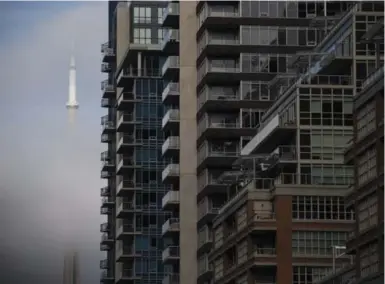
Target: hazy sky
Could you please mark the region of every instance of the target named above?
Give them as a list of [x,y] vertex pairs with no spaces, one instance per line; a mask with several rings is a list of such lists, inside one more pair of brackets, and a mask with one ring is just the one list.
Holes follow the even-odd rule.
[[[100,46],[107,38],[107,2],[0,2],[0,127],[2,131],[0,135],[0,278],[2,284],[50,284],[61,283],[62,254],[66,243],[72,243],[80,249],[82,284],[99,283],[99,261],[105,254],[99,252],[99,226],[103,219],[100,215],[100,188],[105,184],[100,178],[100,152],[107,148],[100,143],[100,117],[107,112],[100,108],[101,91],[100,84],[104,77],[100,72],[101,55]],[[65,108],[68,92],[68,69],[72,39],[75,41],[75,53],[77,69],[77,90],[79,107],[75,129],[70,129]]]

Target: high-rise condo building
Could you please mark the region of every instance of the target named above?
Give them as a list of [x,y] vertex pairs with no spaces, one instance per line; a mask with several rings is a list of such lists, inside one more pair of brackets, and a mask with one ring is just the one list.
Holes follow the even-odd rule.
[[102,106],[108,108],[108,115],[102,118],[102,142],[108,143],[108,151],[102,154],[102,176],[108,184],[102,191],[102,213],[107,215],[107,222],[100,227],[103,233],[101,248],[107,251],[107,259],[101,262],[102,283],[222,284],[312,284],[333,270],[349,264],[355,260],[348,248],[344,257],[333,258],[336,249],[344,246],[354,228],[357,210],[344,200],[356,178],[354,166],[344,163],[345,149],[354,132],[355,99],[362,88],[363,81],[383,59],[383,44],[378,44],[375,55],[372,43],[359,43],[358,36],[367,32],[371,25],[383,18],[383,2],[302,1],[131,1],[122,3],[109,2],[109,42],[102,47],[103,56],[102,71],[108,73],[108,78],[102,85],[103,93]]

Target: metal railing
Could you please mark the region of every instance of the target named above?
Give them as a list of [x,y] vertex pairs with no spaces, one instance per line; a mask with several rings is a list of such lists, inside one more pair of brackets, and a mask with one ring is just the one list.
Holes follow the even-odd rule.
[[100,266],[99,264],[100,269],[107,269],[108,267],[108,260],[106,259],[102,260],[100,260]]
[[101,204],[104,205],[108,203],[113,203],[115,202],[113,198],[111,197],[103,197],[101,200]]
[[103,223],[100,225],[100,231],[103,232],[108,232],[111,228],[110,224],[107,222]]
[[255,248],[253,253],[253,257],[266,256],[264,255],[272,256],[276,255],[276,248],[262,248],[256,247],[258,248]]
[[106,186],[100,189],[100,195],[103,196],[109,196],[111,194],[110,187],[108,186]]
[[155,69],[137,68],[124,68],[126,69],[122,69],[117,79],[118,82],[122,77],[161,77],[161,73],[159,69]]
[[101,71],[104,72],[108,72],[112,71],[112,65],[108,63],[105,63],[105,62],[101,64]]
[[206,103],[208,101],[238,101],[240,100],[240,96],[238,91],[234,91],[233,89],[224,89],[223,92],[215,91],[212,90],[206,87],[199,94],[197,99],[198,107],[200,107]]
[[296,184],[309,185],[326,185],[347,186],[353,184],[354,180],[353,176],[316,176],[309,174],[284,173],[283,173],[282,173],[275,179],[274,184],[277,185],[285,185],[283,184],[292,185]]
[[276,216],[274,212],[269,211],[265,210],[267,211],[254,211],[252,216],[249,219],[249,223],[251,223],[263,221],[272,221],[276,220]]
[[106,232],[101,235],[101,239],[102,243],[103,241],[112,240],[112,236],[111,238],[110,235]]
[[101,90],[106,92],[110,92],[114,91],[114,87],[112,83],[111,85],[108,81],[109,80],[105,80],[101,82]]
[[112,56],[116,53],[114,53],[114,49],[110,47],[110,42],[106,42],[101,45],[101,53],[102,53],[106,56]]

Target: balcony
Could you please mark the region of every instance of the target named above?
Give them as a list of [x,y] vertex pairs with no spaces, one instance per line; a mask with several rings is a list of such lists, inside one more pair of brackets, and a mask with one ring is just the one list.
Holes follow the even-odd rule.
[[174,183],[179,181],[179,164],[168,164],[162,173],[162,179],[163,183],[169,184],[170,183]]
[[198,177],[198,189],[197,200],[200,200],[205,196],[217,193],[221,193],[226,192],[227,188],[227,185],[219,181],[218,179],[222,173],[221,171],[215,171],[210,169],[206,169],[202,171]]
[[103,215],[112,215],[113,211],[113,209],[108,207],[101,207],[100,210],[100,214]]
[[112,276],[112,272],[108,271],[102,271],[100,275],[100,283],[114,283],[114,279],[115,279],[113,275]]
[[112,65],[111,63],[107,63],[103,62],[101,65],[101,72],[104,73],[111,73],[112,71]]
[[113,245],[111,244],[104,244],[100,243],[100,251],[109,251],[113,249]]
[[165,34],[164,38],[162,42],[162,51],[167,55],[177,55],[179,51],[179,30],[169,29]]
[[282,141],[289,141],[296,134],[297,124],[296,119],[290,120],[282,118],[278,113],[272,119],[267,121],[263,122],[259,128],[258,127],[257,133],[249,143],[244,147],[243,147],[241,155],[259,154],[266,153],[270,153],[282,144]]
[[101,173],[100,177],[103,179],[109,179],[113,177],[113,172],[107,171],[101,171]]
[[242,80],[255,80],[255,73],[253,76],[245,77],[245,74],[240,74],[240,68],[238,60],[226,60],[228,61],[220,60],[211,60],[205,59],[199,66],[197,71],[197,75],[198,89],[202,89],[203,85],[228,85],[232,84],[234,85],[238,84]]
[[142,101],[142,99],[133,92],[122,92],[119,96],[117,100],[117,110],[123,111],[127,111],[132,112],[136,103],[138,103]]
[[240,44],[239,36],[239,32],[225,31],[227,32],[208,32],[207,29],[200,38],[198,42],[198,62],[201,62],[203,58],[206,58],[212,56],[229,56],[233,55],[236,56],[243,52],[253,52],[252,49],[247,50],[246,48],[242,48]]
[[110,232],[111,228],[111,225],[107,222],[103,223],[100,225],[100,232],[105,232],[103,233],[107,232]]
[[239,141],[216,142],[218,143],[205,141],[201,145],[198,150],[198,172],[205,168],[212,167],[217,167],[222,168],[227,167],[231,167],[234,161],[238,158],[240,152]]
[[238,87],[212,87],[204,86],[202,90],[199,92],[198,97],[197,103],[198,113],[199,116],[204,113],[212,111],[221,112],[221,111],[225,112],[237,110],[241,108],[259,108],[264,109],[272,105],[272,101],[263,98],[258,94],[253,93],[249,92],[244,92],[242,86],[240,91]]
[[109,268],[108,261],[107,259],[103,259],[105,260],[100,260],[100,263],[99,268],[102,269],[107,269]]
[[115,106],[114,100],[107,98],[102,98],[101,101],[101,107],[104,108],[111,108]]
[[116,174],[118,175],[133,174],[134,170],[137,169],[141,168],[141,166],[136,164],[135,160],[132,159],[134,158],[124,158],[120,160],[117,166],[117,172]]
[[369,87],[373,85],[378,81],[384,78],[384,66],[381,67],[369,75],[363,82],[361,86],[361,92],[362,92],[366,91]]
[[166,248],[165,248],[162,253],[162,260],[164,264],[175,263],[179,262],[180,254],[179,250],[179,246],[170,246]]
[[242,136],[251,136],[255,135],[256,131],[254,127],[243,125],[239,118],[239,114],[218,115],[214,114],[206,114],[198,121],[198,137],[197,144],[199,145],[205,140],[209,138],[214,139],[226,139],[238,138]]
[[103,233],[101,237],[101,241],[100,242],[101,244],[105,244],[110,245],[114,243],[114,238],[108,233]]
[[250,231],[260,232],[267,231],[276,231],[277,226],[276,223],[276,216],[274,212],[267,210],[263,211],[253,211],[252,215],[248,220],[248,226],[250,229]]
[[162,284],[180,284],[180,275],[178,274],[168,273],[170,274],[166,274],[162,281]]
[[141,212],[141,208],[137,207],[134,203],[130,202],[122,202],[117,208],[117,215],[116,213],[117,218],[125,218],[132,217],[134,213],[139,212]]
[[129,282],[131,283],[135,283],[135,281],[137,281],[141,280],[141,276],[137,275],[133,269],[122,269],[122,270],[117,272],[116,275],[117,276],[115,284],[124,284]]
[[165,141],[162,146],[162,155],[165,156],[171,156],[176,157],[178,156],[180,147],[179,142],[179,136],[169,136]]
[[109,186],[106,186],[100,189],[100,196],[105,197],[111,196],[111,191]]
[[179,83],[170,82],[165,88],[162,93],[162,100],[163,104],[168,104],[166,105],[174,104],[174,105],[179,103],[180,92]]
[[162,199],[162,209],[165,210],[169,210],[174,207],[178,207],[179,205],[179,191],[173,191],[171,190],[166,193]]
[[110,157],[110,153],[107,151],[105,151],[101,153],[102,169],[103,172],[114,172],[115,170],[115,164],[114,160]]
[[109,119],[108,115],[106,115],[101,118],[102,134],[107,134],[115,132],[115,125],[113,121],[109,120]]
[[212,221],[217,215],[219,211],[219,209],[223,206],[224,202],[220,203],[215,203],[215,204],[208,198],[204,198],[199,202],[198,207],[198,227],[201,227],[201,225],[205,224]]
[[276,249],[272,247],[256,247],[249,257],[250,258],[252,259],[254,267],[255,266],[275,266],[276,264]]
[[129,113],[121,115],[120,114],[117,125],[117,132],[133,132],[135,126],[141,124],[141,121],[138,120],[134,113]]
[[179,233],[180,229],[180,223],[179,218],[169,218],[162,226],[162,235],[163,237],[167,237],[172,234],[175,233]]
[[108,42],[107,42],[101,45],[102,61],[103,62],[108,63],[112,63],[115,59],[116,54],[115,53],[114,49],[110,47],[110,43]]
[[169,2],[163,14],[162,22],[162,26],[164,27],[175,28],[179,28],[179,3],[171,2]]
[[117,227],[116,234],[116,238],[117,240],[132,239],[134,236],[143,234],[142,233],[142,230],[138,227],[136,227],[132,224],[124,224],[122,225]]
[[114,208],[115,206],[115,200],[111,197],[103,197],[101,201],[101,208]]
[[132,154],[135,149],[143,145],[142,141],[135,138],[134,134],[129,134],[121,133],[119,132],[117,136],[118,136],[117,141],[117,153],[120,154]]
[[178,109],[169,109],[164,116],[162,120],[162,129],[165,131],[173,131],[177,132],[179,129],[180,116],[179,115],[180,113]]
[[165,62],[164,63],[162,69],[162,76],[164,80],[168,80],[171,81],[175,80],[175,81],[179,79],[179,73],[180,67],[179,56],[169,56]]
[[117,196],[122,197],[130,197],[137,192],[142,190],[142,185],[133,181],[134,180],[122,180],[118,183],[117,188]]
[[124,262],[131,261],[136,257],[140,257],[141,255],[135,250],[133,245],[125,245],[122,247],[118,247],[116,251],[116,261],[119,262]]
[[198,254],[202,254],[203,252],[207,252],[211,249],[213,242],[212,232],[211,231],[208,226],[204,226],[203,229],[199,230],[198,235]]
[[331,186],[342,187],[348,189],[348,187],[354,183],[354,179],[353,176],[318,176],[309,174],[287,173],[282,173],[278,175],[274,181],[274,187],[276,188],[282,186],[284,187],[288,185],[295,185],[295,187],[302,185],[306,187],[311,186]]
[[112,138],[110,134],[106,133],[105,134],[101,134],[101,143],[110,143],[112,142]]
[[115,89],[114,85],[109,83],[108,80],[105,80],[101,82],[102,98],[107,98],[111,99],[115,98]]
[[132,91],[133,86],[134,82],[137,78],[156,78],[160,79],[161,78],[161,74],[159,69],[144,69],[130,68],[126,68],[121,70],[117,78],[117,87],[125,88],[123,89],[125,90]]
[[211,278],[212,280],[213,272],[214,272],[212,263],[209,263],[207,256],[198,260],[197,283],[201,284],[206,283],[210,283]]

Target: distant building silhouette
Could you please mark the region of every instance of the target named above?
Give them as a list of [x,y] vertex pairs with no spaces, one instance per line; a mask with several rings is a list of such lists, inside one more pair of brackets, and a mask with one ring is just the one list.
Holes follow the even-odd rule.
[[64,258],[63,277],[63,284],[80,284],[79,271],[79,266],[78,255],[76,251],[70,251],[65,254]]

